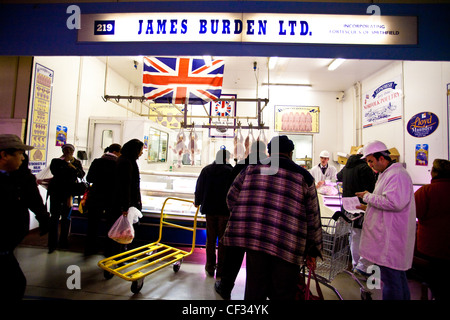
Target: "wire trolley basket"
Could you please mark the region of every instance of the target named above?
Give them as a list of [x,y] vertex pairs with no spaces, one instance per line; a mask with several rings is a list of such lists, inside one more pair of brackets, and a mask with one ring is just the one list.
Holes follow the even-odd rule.
[[[360,287],[360,292],[362,300],[371,300],[371,294],[353,273],[348,271],[351,253],[350,248],[350,236],[354,221],[361,217],[360,215],[350,216],[342,208],[342,211],[338,211],[331,217],[321,217],[322,229],[322,241],[323,245],[322,254],[322,259],[316,259],[316,275],[320,283],[333,290],[339,299],[344,300],[337,289],[330,284],[339,273],[343,272],[351,276]],[[342,206],[342,200],[341,185],[337,184],[339,197]]]
[[340,217],[336,220],[331,217],[322,217],[322,235],[323,247],[322,254],[323,260],[319,259],[317,261],[316,274],[330,282],[334,279],[336,275],[340,273],[348,267],[349,257],[350,252],[349,245],[349,236],[351,229],[351,225],[345,221]]

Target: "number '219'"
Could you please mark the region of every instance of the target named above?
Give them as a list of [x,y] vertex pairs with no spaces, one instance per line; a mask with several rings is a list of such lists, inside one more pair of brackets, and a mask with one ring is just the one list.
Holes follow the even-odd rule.
[[97,27],[97,32],[109,32],[113,30],[113,25],[111,24],[98,24]]

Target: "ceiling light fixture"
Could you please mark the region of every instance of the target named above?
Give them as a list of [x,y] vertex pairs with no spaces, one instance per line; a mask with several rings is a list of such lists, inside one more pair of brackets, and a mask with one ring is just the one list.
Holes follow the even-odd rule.
[[294,87],[312,87],[312,85],[310,84],[291,83],[262,83],[263,86],[277,86]]
[[331,63],[329,64],[328,69],[330,71],[332,71],[338,68],[345,60],[346,59],[339,58],[335,58],[337,59],[333,59]]

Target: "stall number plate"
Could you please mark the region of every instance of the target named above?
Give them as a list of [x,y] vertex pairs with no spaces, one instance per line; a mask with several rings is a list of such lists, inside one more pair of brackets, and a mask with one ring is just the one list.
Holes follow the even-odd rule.
[[115,29],[115,20],[98,20],[94,21],[94,35],[114,35]]

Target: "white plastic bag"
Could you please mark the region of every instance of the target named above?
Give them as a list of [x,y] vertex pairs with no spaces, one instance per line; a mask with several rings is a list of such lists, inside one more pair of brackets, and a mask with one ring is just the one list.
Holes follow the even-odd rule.
[[46,189],[48,189],[48,186],[50,181],[53,177],[53,174],[51,173],[50,166],[46,166],[46,167],[36,174],[36,179],[37,183]]
[[132,242],[135,234],[134,229],[127,216],[121,215],[116,221],[111,228],[108,233],[108,237],[117,242],[123,244],[128,244]]
[[136,223],[140,220],[138,219],[143,217],[143,215],[138,209],[134,207],[130,207],[128,210],[128,212],[127,216],[129,221],[131,225]]

